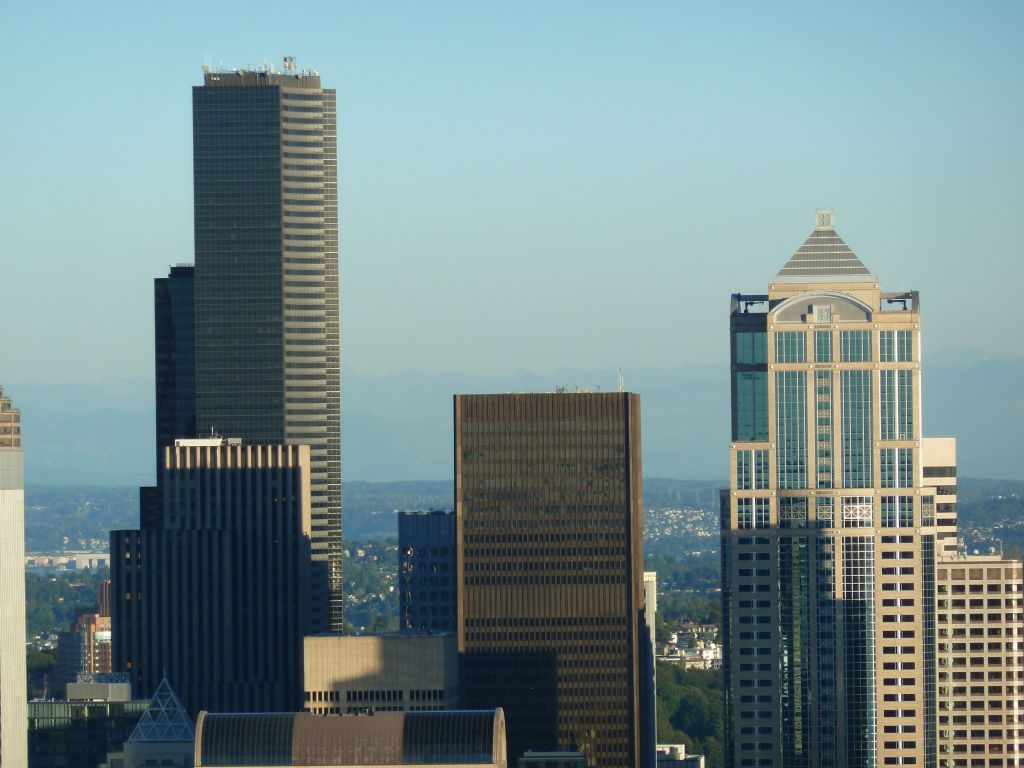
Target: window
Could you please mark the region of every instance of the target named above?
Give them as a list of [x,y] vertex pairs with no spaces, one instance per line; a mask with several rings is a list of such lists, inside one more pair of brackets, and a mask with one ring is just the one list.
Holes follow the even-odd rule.
[[907,496],[883,496],[881,500],[881,526],[886,527],[914,527],[913,497]]
[[756,331],[752,332],[737,332],[733,333],[734,353],[734,362],[738,365],[758,365],[767,363],[767,336],[765,331]]
[[805,333],[795,331],[787,331],[775,333],[775,356],[776,362],[784,363],[805,362]]
[[841,372],[842,402],[842,436],[843,486],[849,488],[866,488],[872,486],[872,424],[871,401],[871,372],[864,370],[846,370]]
[[768,439],[767,394],[767,373],[763,371],[739,371],[734,374],[733,420],[733,439],[743,441],[764,441]]
[[866,362],[871,360],[871,332],[866,330],[841,331],[841,359],[845,362]]
[[807,480],[806,389],[806,380],[804,371],[776,371],[776,405],[778,449],[776,454],[778,483],[778,488],[805,488]]
[[814,333],[815,345],[815,362],[832,362],[832,335],[831,331],[817,331]]
[[886,440],[913,440],[913,370],[882,370],[880,376],[881,439]]
[[913,360],[912,351],[912,331],[881,331],[879,335],[880,351],[880,362],[909,362]]
[[741,450],[736,453],[737,469],[737,488],[741,490],[760,489],[767,489],[769,484],[769,456],[767,450]]

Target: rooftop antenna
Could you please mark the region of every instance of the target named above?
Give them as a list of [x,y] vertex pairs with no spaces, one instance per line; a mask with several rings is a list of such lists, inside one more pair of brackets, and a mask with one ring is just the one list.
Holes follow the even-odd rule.
[[618,392],[621,393],[625,392],[623,369],[620,365],[617,370],[618,374]]
[[290,72],[294,71],[295,67],[295,60],[294,56],[285,56],[283,59],[283,67],[286,72]]

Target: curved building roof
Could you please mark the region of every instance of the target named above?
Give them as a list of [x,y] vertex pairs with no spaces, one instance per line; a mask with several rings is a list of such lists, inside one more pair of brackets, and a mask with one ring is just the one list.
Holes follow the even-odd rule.
[[230,768],[245,766],[310,766],[331,767],[405,765],[478,765],[505,768],[507,764],[504,717],[501,709],[478,711],[431,711],[322,716],[309,713],[281,714],[217,714],[201,712],[196,725],[196,768]]

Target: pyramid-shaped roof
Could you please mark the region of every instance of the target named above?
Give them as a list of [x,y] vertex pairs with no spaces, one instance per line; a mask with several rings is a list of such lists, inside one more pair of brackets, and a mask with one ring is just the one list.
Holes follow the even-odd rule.
[[164,677],[154,694],[147,709],[142,716],[129,738],[130,742],[194,742],[195,738],[194,727],[184,707]]
[[787,262],[775,277],[773,282],[806,283],[859,282],[878,282],[876,278],[836,233],[834,229],[834,212],[830,210],[818,210],[816,214],[816,227],[800,248]]

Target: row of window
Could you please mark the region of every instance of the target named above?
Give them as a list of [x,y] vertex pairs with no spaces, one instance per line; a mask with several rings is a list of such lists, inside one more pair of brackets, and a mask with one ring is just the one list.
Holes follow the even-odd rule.
[[[807,353],[809,348],[816,363],[836,363],[833,347],[833,331],[779,331],[774,334],[775,363],[799,363],[808,362]],[[767,363],[767,331],[737,331],[732,334],[733,346],[733,364],[738,365],[763,365]],[[878,362],[913,362],[913,331],[905,330],[878,331]],[[872,351],[873,332],[868,330],[844,330],[839,332],[840,352],[838,362],[874,362]]]

